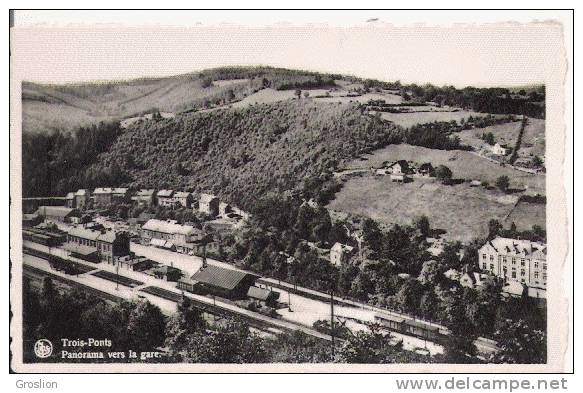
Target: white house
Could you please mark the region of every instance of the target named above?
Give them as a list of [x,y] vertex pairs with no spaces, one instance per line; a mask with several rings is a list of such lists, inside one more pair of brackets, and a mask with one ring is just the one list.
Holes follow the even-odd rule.
[[506,155],[507,151],[506,149],[502,147],[497,143],[495,145],[491,147],[491,153],[495,155],[502,156]]
[[330,250],[330,262],[335,266],[341,266],[343,262],[345,262],[352,254],[354,250],[354,247],[336,242]]
[[203,213],[216,216],[219,212],[219,199],[215,196],[210,194],[202,193],[201,192],[199,200],[199,212]]

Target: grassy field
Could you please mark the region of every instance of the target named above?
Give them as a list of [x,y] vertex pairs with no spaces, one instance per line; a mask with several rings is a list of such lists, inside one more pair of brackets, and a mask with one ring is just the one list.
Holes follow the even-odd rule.
[[509,176],[511,188],[519,188],[528,187],[528,194],[545,194],[545,174],[530,174],[507,167],[503,167],[467,151],[452,151],[438,150],[404,144],[397,144],[381,149],[350,162],[344,167],[348,169],[378,167],[385,161],[394,161],[403,159],[420,163],[431,162],[434,167],[438,165],[446,165],[452,170],[454,178],[471,179],[486,181],[493,185],[498,177],[504,175]]
[[[462,143],[474,147],[477,151],[481,149],[489,149],[489,146],[481,138],[482,134],[491,132],[494,136],[496,143],[513,148],[516,143],[520,129],[521,123],[518,121],[482,128],[462,131],[456,134],[460,137]],[[544,158],[545,152],[545,123],[543,119],[529,118],[526,128],[523,135],[521,146],[519,152],[519,157],[530,157],[537,155]]]
[[[402,103],[402,97],[394,94],[386,93],[366,93],[359,96],[354,96],[346,97],[346,91],[342,91],[338,92],[330,92],[331,97],[326,97],[316,98],[317,101],[328,102],[339,102],[346,103],[350,102],[367,103],[371,100],[384,100],[388,104],[398,104]],[[343,94],[343,97],[339,96]]]
[[516,224],[518,228],[529,228],[533,225],[538,225],[546,229],[546,209],[545,205],[524,202],[520,202],[512,211],[504,222],[505,227],[509,227],[513,221]]
[[[309,95],[307,99],[311,99],[315,102],[330,103],[348,103],[353,102],[366,103],[371,100],[384,100],[388,103],[393,104],[401,103],[402,97],[393,94],[375,93],[368,93],[352,97],[346,97],[347,91],[342,89],[331,91],[327,89],[307,89],[302,91],[302,99],[306,99],[303,94],[308,91]],[[276,90],[268,88],[261,90],[246,97],[240,101],[233,104],[232,107],[239,108],[254,104],[268,103],[297,98],[294,90]],[[323,98],[328,92],[329,96]]]
[[[400,184],[391,182],[389,176],[363,176],[349,179],[328,207],[334,210],[370,217],[387,224],[410,224],[415,217],[426,214],[433,228],[446,230],[445,237],[452,240],[469,241],[476,237],[487,235],[489,220],[494,218],[502,222],[513,208],[518,196],[507,196],[496,190],[487,190],[481,187],[470,187],[468,183],[448,186],[431,179],[415,179],[412,183]],[[528,217],[524,217],[516,224],[526,226],[522,229],[530,228],[532,224],[528,222]]]
[[206,100],[215,100],[227,96],[228,90],[233,90],[237,99],[250,95],[260,87],[260,81],[252,80],[220,81],[205,88],[200,78],[192,74],[166,78],[132,80],[134,81],[55,86],[26,83],[22,85],[23,108],[23,131],[41,132],[52,129],[71,130],[77,127],[97,123],[102,120],[121,119],[156,109],[165,112],[178,112],[189,109],[195,105],[199,106]]
[[464,117],[466,119],[471,116],[476,117],[485,116],[485,114],[471,111],[467,111],[461,110],[453,112],[454,111],[445,111],[437,109],[433,111],[425,112],[403,113],[387,113],[383,112],[380,116],[384,119],[392,122],[403,127],[408,128],[417,124],[421,124],[439,121],[445,122],[453,120],[460,122]]
[[462,131],[456,134],[464,145],[472,146],[477,151],[484,149],[490,151],[490,146],[481,138],[483,134],[492,133],[494,136],[495,142],[501,145],[506,145],[513,148],[517,140],[521,126],[521,122],[517,121],[487,127],[467,130]]
[[263,89],[246,97],[240,101],[237,102],[232,105],[233,108],[239,108],[254,104],[259,104],[270,103],[284,100],[293,99],[295,98],[295,90],[278,90],[267,88],[268,89]]
[[524,132],[521,145],[519,152],[519,156],[524,157],[531,157],[535,155],[541,157],[545,157],[545,121],[542,119],[529,118],[528,121],[527,126]]

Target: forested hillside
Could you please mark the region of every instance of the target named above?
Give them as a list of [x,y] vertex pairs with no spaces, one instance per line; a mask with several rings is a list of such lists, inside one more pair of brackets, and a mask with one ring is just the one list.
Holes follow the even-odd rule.
[[86,179],[74,177],[70,179],[72,189],[93,177],[100,178],[102,173],[118,172],[130,186],[185,189],[199,191],[208,190],[243,205],[259,198],[269,191],[283,192],[300,184],[305,178],[329,174],[341,161],[388,144],[403,140],[402,130],[377,118],[362,115],[360,107],[354,104],[315,104],[306,99],[258,105],[239,110],[232,109],[203,113],[194,113],[171,119],[146,122],[129,127],[85,173]]

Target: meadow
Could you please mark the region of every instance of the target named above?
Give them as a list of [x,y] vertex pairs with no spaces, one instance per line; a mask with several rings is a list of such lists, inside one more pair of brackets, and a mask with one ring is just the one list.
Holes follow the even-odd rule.
[[405,128],[413,127],[414,125],[435,122],[448,122],[453,120],[459,122],[463,119],[469,118],[470,116],[475,117],[485,116],[485,114],[471,111],[460,110],[454,111],[445,111],[436,107],[434,110],[430,110],[426,112],[396,113],[390,113],[384,112],[380,114],[382,118]]
[[364,176],[349,179],[333,201],[327,206],[331,209],[369,217],[387,224],[396,224],[408,225],[417,217],[424,215],[428,217],[432,228],[445,230],[447,239],[467,242],[475,238],[487,235],[489,220],[493,218],[501,221],[511,212],[517,197],[510,198],[496,190],[486,190],[480,187],[470,187],[467,183],[456,185],[444,185],[432,179],[416,179],[412,182],[403,184],[391,182],[389,176]]
[[505,167],[481,157],[471,152],[455,150],[439,150],[405,144],[393,144],[360,157],[347,163],[343,168],[348,169],[379,167],[386,161],[406,160],[420,163],[429,162],[435,167],[439,165],[445,165],[452,170],[454,178],[485,181],[493,185],[498,177],[504,175],[509,176],[511,188],[527,188],[528,194],[538,194],[545,195],[545,174],[532,174],[519,171],[510,167]]

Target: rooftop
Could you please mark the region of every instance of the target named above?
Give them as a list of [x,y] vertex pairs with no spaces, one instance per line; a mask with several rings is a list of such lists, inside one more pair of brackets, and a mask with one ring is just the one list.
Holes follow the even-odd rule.
[[37,211],[36,214],[43,216],[49,216],[66,217],[70,215],[74,212],[75,212],[75,209],[65,207],[61,206],[40,206]]
[[173,190],[167,190],[166,189],[158,191],[157,196],[160,197],[173,197],[171,196],[175,193],[174,192]]
[[524,256],[534,256],[537,258],[542,258],[546,259],[546,245],[544,244],[524,239],[516,239],[497,237],[487,243],[483,246],[490,246],[496,250],[496,252],[509,255]]
[[265,289],[253,286],[251,286],[248,291],[247,293],[248,297],[259,300],[266,301],[270,296],[272,292],[272,291]]
[[228,290],[232,290],[243,280],[248,277],[253,277],[257,278],[258,276],[239,270],[227,269],[212,265],[210,265],[195,273],[191,278],[193,280],[199,283],[207,284],[213,286],[222,288]]
[[186,198],[192,194],[189,192],[179,191],[175,193],[174,196],[178,198]]
[[109,243],[113,243],[116,238],[116,233],[112,231],[101,232],[101,231],[79,227],[74,227],[69,230],[68,235],[74,236],[89,240],[94,240],[101,241]]
[[93,193],[94,194],[111,194],[113,191],[113,189],[111,188],[96,188]]
[[152,196],[155,192],[155,190],[153,189],[142,189],[136,192],[136,196],[148,197]]
[[166,233],[171,234],[177,234],[190,235],[198,231],[192,226],[185,225],[179,224],[173,220],[169,220],[165,221],[156,219],[149,219],[142,227],[142,229],[147,230]]

